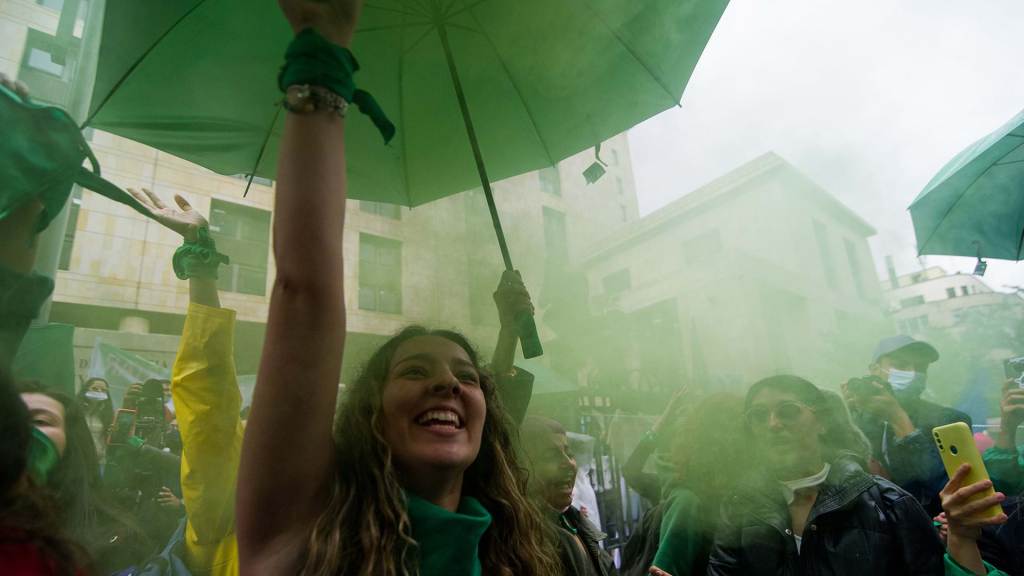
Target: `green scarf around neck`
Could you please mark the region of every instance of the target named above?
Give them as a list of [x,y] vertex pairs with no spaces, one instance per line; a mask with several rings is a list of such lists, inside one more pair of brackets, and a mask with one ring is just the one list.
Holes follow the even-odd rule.
[[479,553],[479,545],[482,537],[492,522],[492,517],[479,501],[471,497],[463,497],[457,510],[452,512],[406,492],[407,509],[411,524],[413,538],[419,544],[418,563],[420,576],[481,576],[482,569]]

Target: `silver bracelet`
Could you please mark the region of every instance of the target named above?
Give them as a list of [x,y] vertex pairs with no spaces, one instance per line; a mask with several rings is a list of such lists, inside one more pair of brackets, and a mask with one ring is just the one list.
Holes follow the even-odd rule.
[[337,114],[341,117],[345,117],[349,103],[341,96],[321,86],[301,85],[293,85],[288,87],[283,104],[284,108],[290,112],[300,114],[308,114],[318,111],[326,110]]

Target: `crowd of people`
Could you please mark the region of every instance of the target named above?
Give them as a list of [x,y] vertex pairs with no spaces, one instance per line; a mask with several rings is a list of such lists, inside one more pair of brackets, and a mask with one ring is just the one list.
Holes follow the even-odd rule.
[[[838,394],[795,375],[775,375],[753,383],[742,397],[724,393],[695,395],[682,388],[626,465],[626,479],[652,506],[615,563],[603,544],[604,534],[572,500],[578,471],[566,428],[555,420],[527,414],[534,376],[514,366],[521,315],[534,313],[529,294],[516,272],[503,273],[494,296],[502,328],[488,365],[465,336],[451,330],[409,326],[376,349],[352,384],[338,390],[346,331],[343,229],[346,204],[345,119],[336,98],[351,96],[353,65],[327,74],[321,67],[342,62],[360,14],[359,1],[281,0],[282,13],[299,38],[315,35],[321,42],[290,53],[281,78],[315,86],[304,105],[289,105],[278,158],[273,245],[277,265],[264,347],[251,406],[243,408],[234,361],[234,312],[220,306],[216,281],[223,258],[209,234],[207,220],[180,195],[171,206],[149,190],[128,190],[150,218],[181,235],[183,244],[169,264],[189,285],[190,301],[170,381],[139,383],[116,408],[104,379],[89,379],[72,398],[41,382],[13,381],[9,369],[20,340],[54,283],[31,272],[43,203],[28,198],[0,218],[0,574],[187,574],[498,575],[909,575],[1024,574],[1024,556],[1015,496],[1024,492],[1024,462],[1016,445],[1016,429],[1024,420],[1024,391],[1009,384],[1003,394],[1001,436],[983,456],[992,480],[967,484],[968,465],[949,478],[931,438],[932,427],[970,419],[963,413],[922,400],[929,367],[940,355],[931,345],[902,336],[881,340],[865,378],[850,379]],[[659,476],[642,473],[643,464],[663,444],[671,473]],[[4,78],[5,91],[27,101],[25,88]],[[996,504],[1005,514],[978,515]]]

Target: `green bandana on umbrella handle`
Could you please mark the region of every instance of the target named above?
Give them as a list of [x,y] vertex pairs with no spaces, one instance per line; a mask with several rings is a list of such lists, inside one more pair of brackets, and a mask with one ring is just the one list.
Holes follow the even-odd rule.
[[206,227],[199,229],[196,242],[186,240],[175,252],[172,259],[172,263],[175,274],[179,279],[200,278],[217,279],[219,266],[230,262],[229,256],[217,252],[215,243]]
[[353,77],[354,73],[359,70],[359,66],[353,54],[346,48],[330,42],[312,29],[305,29],[294,37],[286,52],[285,62],[278,77],[279,88],[284,92],[291,86],[300,85],[320,86],[333,92],[350,103],[355,104],[364,115],[368,116],[383,136],[386,143],[392,139],[396,131],[394,124],[387,118],[382,108],[368,92],[357,89]]

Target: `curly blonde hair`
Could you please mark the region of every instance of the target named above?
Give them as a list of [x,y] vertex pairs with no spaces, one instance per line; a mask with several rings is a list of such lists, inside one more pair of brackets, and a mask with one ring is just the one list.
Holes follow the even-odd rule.
[[[465,350],[474,365],[480,370],[477,353],[465,337],[455,332],[410,326],[391,338],[373,354],[340,406],[335,425],[337,464],[328,504],[311,533],[303,574],[355,576],[412,576],[418,574],[418,545],[413,539],[402,486],[394,468],[390,450],[383,437],[380,418],[381,396],[395,351],[403,343],[418,336],[439,336],[455,343]],[[484,574],[525,576],[553,576],[561,572],[556,550],[545,519],[525,495],[526,476],[517,459],[514,447],[513,427],[497,395],[493,380],[481,370],[481,381],[486,403],[486,416],[479,455],[464,473],[463,495],[477,498],[494,519],[482,538],[479,551]]]

